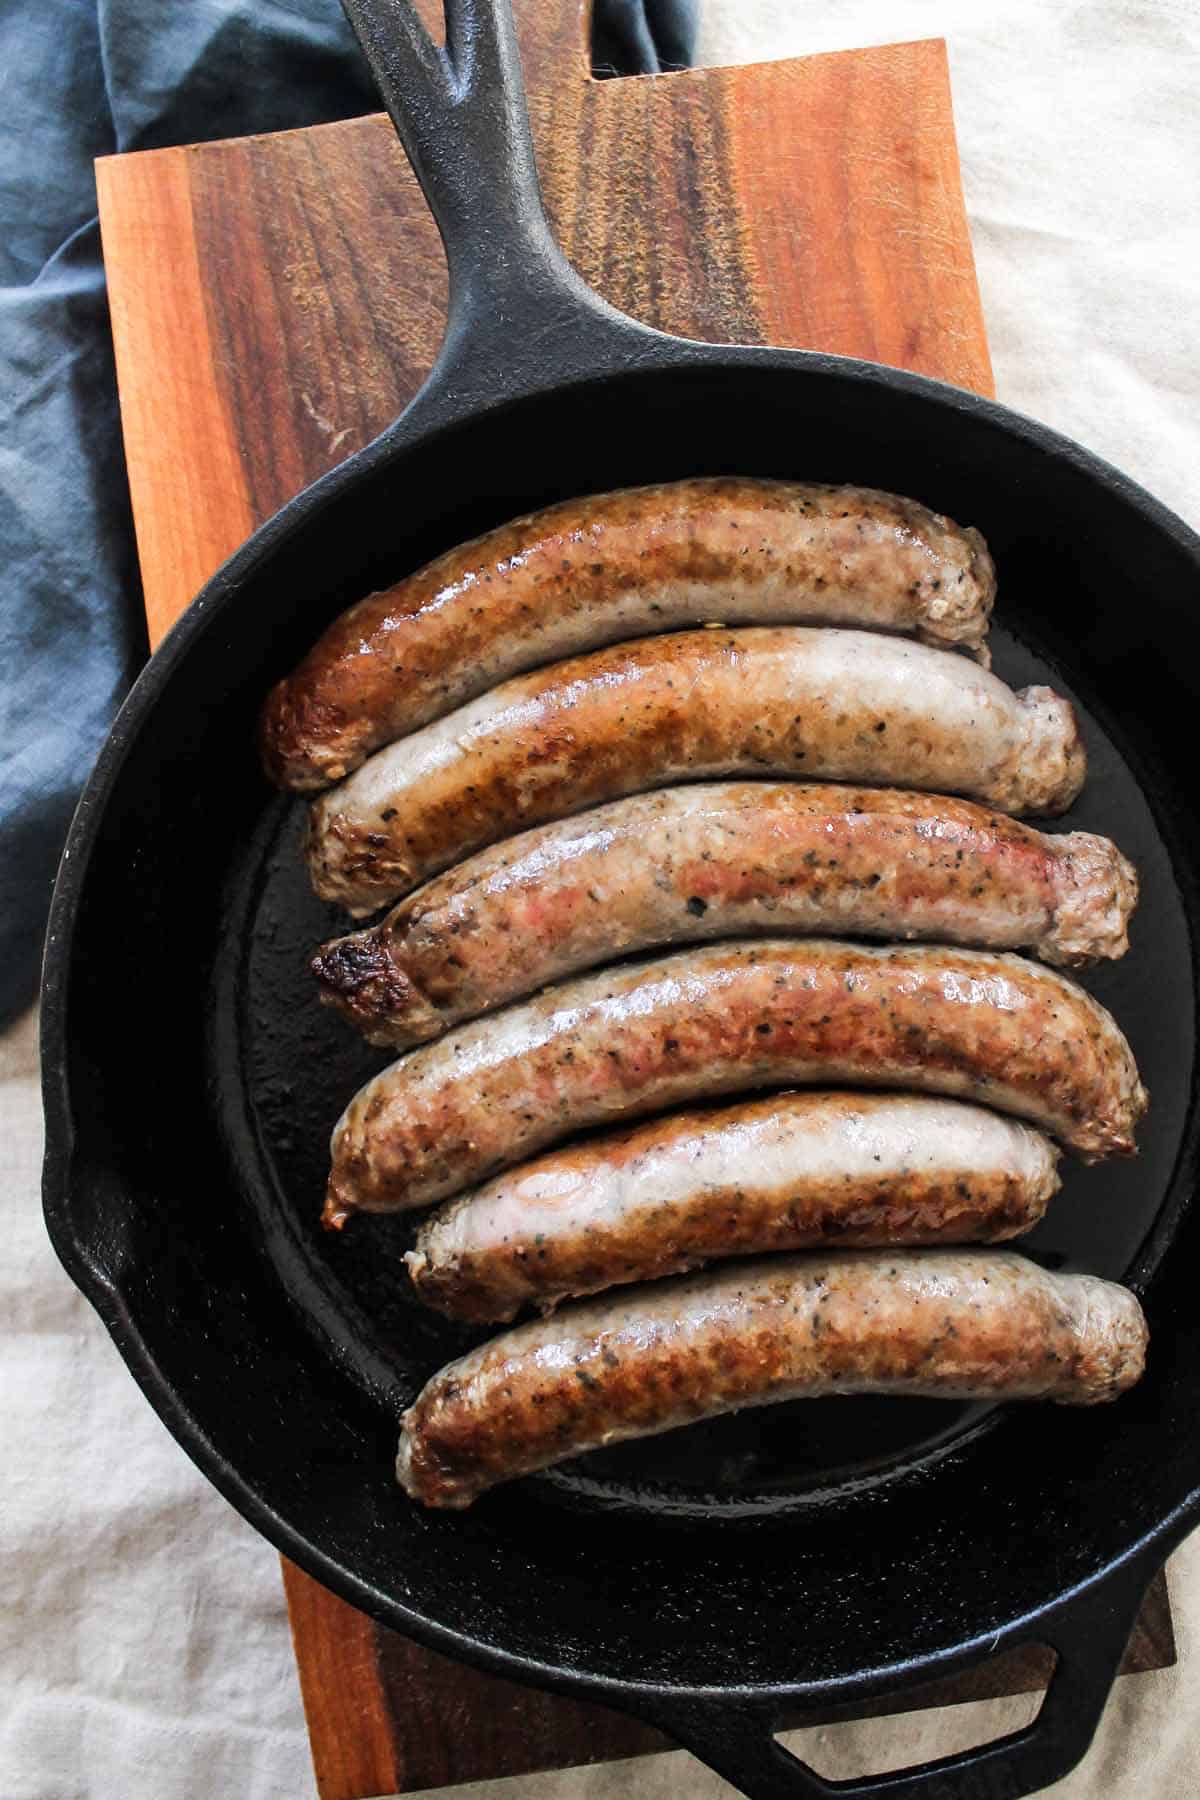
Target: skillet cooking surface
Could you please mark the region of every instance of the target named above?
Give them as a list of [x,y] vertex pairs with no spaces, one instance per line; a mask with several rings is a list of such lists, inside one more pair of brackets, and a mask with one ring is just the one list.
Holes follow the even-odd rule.
[[[236,1019],[232,1040],[223,1030],[214,1036],[211,1075],[275,1269],[316,1330],[334,1341],[340,1359],[395,1416],[439,1366],[498,1330],[460,1326],[431,1313],[414,1299],[402,1260],[423,1214],[358,1217],[339,1235],[317,1225],[329,1163],[329,1133],[344,1104],[394,1053],[365,1046],[345,1022],[318,1002],[307,960],[318,941],[354,925],[311,892],[301,856],[305,804],[283,799],[266,809],[260,828],[235,858],[228,894],[227,953],[217,965],[211,998],[215,1017]],[[1116,745],[1062,671],[1007,630],[992,629],[994,667],[1014,687],[1042,681],[1070,694],[1079,709],[1089,754],[1089,780],[1078,803],[1056,828],[1109,833],[1138,866],[1142,887],[1127,959],[1085,973],[1083,983],[1113,1011],[1129,1037],[1153,1101],[1140,1156],[1086,1168],[1064,1155],[1063,1186],[1042,1223],[1021,1243],[1048,1266],[1125,1278],[1153,1225],[1178,1154],[1188,1106],[1195,1014],[1176,977],[1188,958],[1186,921],[1166,848],[1135,777]],[[988,1423],[993,1406],[864,1397],[777,1405],[597,1452],[525,1484],[554,1503],[601,1503],[697,1514],[777,1509],[900,1473]],[[1014,622],[1002,565],[999,612]]]
[[[1107,1570],[1150,1533],[1178,1535],[1199,1474],[1194,1422],[1200,1322],[1193,1300],[1195,1133],[1192,1081],[1199,832],[1191,772],[1200,683],[1186,645],[1199,565],[1194,539],[1146,496],[1040,427],[922,380],[823,357],[666,345],[662,358],[514,402],[372,454],[259,537],[207,591],[135,689],[80,809],[52,917],[46,996],[47,1216],[64,1259],[109,1324],[154,1402],[212,1478],[279,1546],[348,1598],[428,1642],[538,1680],[683,1686],[862,1692],[872,1674],[962,1659]],[[398,1409],[465,1337],[403,1300],[408,1277],[375,1250],[406,1227],[363,1219],[327,1243],[316,1225],[329,1125],[375,1057],[316,1003],[303,962],[316,941],[343,922],[310,899],[295,850],[300,807],[273,794],[258,772],[252,734],[263,695],[344,605],[493,523],[554,499],[662,478],[730,471],[860,482],[910,494],[985,532],[1000,567],[1000,673],[1015,680],[1047,673],[1084,702],[1093,772],[1073,822],[1110,832],[1140,864],[1145,891],[1127,960],[1088,979],[1131,1036],[1153,1096],[1134,1163],[1069,1171],[1038,1248],[1080,1266],[1146,1276],[1152,1342],[1146,1379],[1111,1408],[1010,1407],[983,1420],[954,1407],[818,1402],[690,1431],[495,1492],[463,1515],[432,1515],[406,1501],[392,1479]]]

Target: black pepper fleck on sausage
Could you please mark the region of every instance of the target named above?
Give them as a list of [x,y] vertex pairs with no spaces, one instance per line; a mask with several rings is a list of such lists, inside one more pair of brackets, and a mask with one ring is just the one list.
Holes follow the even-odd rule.
[[728,775],[814,778],[964,795],[1007,813],[1057,813],[1070,804],[1083,782],[1086,760],[1071,706],[1045,687],[1016,692],[964,657],[879,633],[796,627],[686,632],[624,643],[514,679],[378,754],[311,806],[307,856],[316,892],[361,916],[462,858],[513,833],[624,795],[687,781]]
[[626,638],[708,622],[854,625],[904,633],[986,659],[986,632],[995,589],[994,569],[982,538],[912,500],[862,488],[732,477],[700,478],[566,501],[493,530],[352,607],[328,629],[299,667],[273,690],[263,711],[260,740],[266,770],[282,786],[311,791],[341,779],[381,746],[419,728],[514,674]]
[[628,1119],[720,1093],[796,1084],[910,1088],[978,1100],[1038,1124],[1086,1159],[1133,1152],[1133,1130],[1148,1101],[1127,1042],[1106,1009],[1065,976],[1012,955],[927,946],[871,948],[828,940],[766,941],[703,947],[577,979],[410,1052],[364,1086],[335,1128],[325,1219],[336,1227],[354,1210],[386,1211],[428,1206],[590,1125]]
[[646,1435],[744,1407],[796,1398],[869,1393],[967,1399],[1044,1399],[1081,1406],[1113,1400],[1141,1376],[1148,1333],[1138,1302],[1129,1291],[1094,1276],[1051,1274],[1017,1253],[1001,1251],[893,1250],[775,1257],[619,1291],[503,1333],[433,1376],[403,1417],[396,1476],[409,1495],[429,1506],[462,1508],[492,1486],[611,1442]]
[[373,928],[325,944],[312,962],[323,996],[374,1043],[405,1048],[571,974],[622,955],[673,943],[762,934],[853,935],[1031,950],[1050,963],[1069,966],[1123,954],[1138,884],[1133,869],[1110,841],[1081,832],[1050,836],[964,799],[894,790],[760,781],[688,786],[634,796],[530,831],[470,859],[420,888]]

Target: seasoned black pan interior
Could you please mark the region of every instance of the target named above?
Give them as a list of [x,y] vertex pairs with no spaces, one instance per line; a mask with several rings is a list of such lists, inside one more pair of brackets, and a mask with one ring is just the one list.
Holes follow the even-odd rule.
[[[1195,1174],[1193,1080],[1198,848],[1192,745],[1200,682],[1180,637],[1197,581],[1193,541],[1140,493],[1048,436],[921,384],[768,353],[715,353],[683,367],[639,370],[509,407],[402,455],[283,534],[158,682],[157,705],[136,723],[89,858],[66,994],[70,1091],[78,1123],[70,1232],[102,1305],[123,1319],[154,1365],[157,1402],[239,1504],[327,1580],[403,1627],[413,1610],[469,1649],[628,1679],[747,1683],[827,1680],[924,1656],[1000,1627],[1097,1569],[1188,1485],[1186,1463],[1157,1453],[1173,1417],[1190,1418],[1197,1329],[1181,1300],[1197,1234],[1184,1206]],[[1115,1407],[1085,1412],[850,1401],[791,1405],[614,1450],[488,1498],[462,1518],[422,1514],[392,1485],[396,1412],[438,1365],[474,1338],[410,1304],[399,1256],[411,1226],[359,1219],[337,1240],[317,1228],[329,1128],[356,1085],[384,1060],[316,1002],[306,954],[344,921],[309,895],[298,857],[300,806],[269,791],[254,762],[253,717],[269,685],[344,604],[490,524],[558,497],[720,470],[867,483],[910,494],[985,532],[1000,567],[996,669],[1009,681],[1049,680],[1080,705],[1092,762],[1086,793],[1063,825],[1108,832],[1139,865],[1144,890],[1128,959],[1085,978],[1127,1030],[1153,1097],[1136,1162],[1077,1168],[1028,1247],[1051,1264],[1131,1279],[1143,1289],[1156,1338],[1146,1382]]]

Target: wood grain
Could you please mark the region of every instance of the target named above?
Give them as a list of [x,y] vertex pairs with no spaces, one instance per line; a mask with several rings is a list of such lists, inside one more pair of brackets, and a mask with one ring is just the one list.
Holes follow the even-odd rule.
[[[585,9],[578,0],[518,4],[539,163],[549,211],[565,250],[588,280],[616,304],[659,327],[719,341],[780,342],[866,355],[991,392],[991,373],[958,175],[944,44],[930,41],[754,67],[595,82],[587,75]],[[439,239],[389,123],[378,115],[289,133],[101,160],[98,170],[129,469],[153,642],[241,538],[306,484],[376,435],[410,399],[432,362],[445,320],[445,266]]]
[[405,1781],[404,1762],[394,1731],[391,1707],[385,1699],[379,1642],[389,1636],[366,1615],[345,1603],[284,1558],[280,1559],[318,1792],[322,1800],[348,1800],[400,1791],[415,1784]]
[[[155,646],[194,595],[197,586],[235,550],[258,522],[250,503],[245,470],[215,376],[188,171],[188,150],[170,150],[148,155],[103,160],[96,165],[101,219],[117,219],[117,249],[105,244],[112,324],[134,515],[151,643]],[[136,282],[113,278],[113,266],[138,270]]]
[[[589,0],[515,0],[547,210],[568,256],[606,298],[652,324],[712,340],[804,345],[874,358],[991,392],[990,366],[960,185],[944,45],[938,40],[738,69],[594,82],[588,69]],[[256,523],[391,422],[430,369],[445,319],[445,263],[435,228],[386,119],[373,117],[273,136],[105,159],[97,171],[129,471],[152,642]],[[635,1754],[664,1746],[657,1733],[602,1708],[530,1691],[450,1662],[382,1629],[285,1562],[283,1572],[321,1800],[343,1800]],[[893,1711],[1044,1686],[1047,1658],[1028,1650],[868,1710]],[[1160,1667],[1174,1659],[1165,1586],[1153,1588],[1126,1666]],[[439,0],[419,0],[432,22]]]

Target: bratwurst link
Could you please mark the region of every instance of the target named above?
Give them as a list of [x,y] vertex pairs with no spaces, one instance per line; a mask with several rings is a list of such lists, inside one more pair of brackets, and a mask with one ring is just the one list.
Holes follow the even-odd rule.
[[963,656],[868,632],[785,627],[689,632],[628,642],[518,678],[385,750],[311,807],[308,859],[317,894],[361,916],[463,857],[524,828],[571,814],[599,802],[685,780],[736,774],[801,776],[963,794],[1009,813],[1054,813],[1067,808],[1082,786],[1086,759],[1070,704],[1043,686],[1017,692]]
[[894,790],[759,782],[688,786],[629,798],[535,830],[478,855],[419,889],[375,927],[326,944],[312,962],[323,993],[373,1043],[404,1048],[564,977],[623,954],[669,944],[767,933],[871,936],[1031,950],[1050,963],[1069,966],[1122,955],[1138,884],[1132,867],[1109,840],[1081,832],[1051,837],[967,801]]
[[1139,1379],[1148,1334],[1138,1301],[1127,1290],[1090,1275],[1054,1275],[1013,1252],[918,1250],[776,1257],[687,1278],[658,1282],[583,1303],[501,1335],[434,1375],[403,1417],[396,1476],[409,1495],[429,1506],[464,1508],[490,1486],[595,1448],[756,1404],[796,1398],[867,1393],[965,1399],[1041,1398],[1081,1406],[1111,1400]]
[[429,722],[518,672],[627,638],[707,621],[857,625],[916,635],[933,643],[966,648],[981,657],[995,588],[994,570],[982,538],[916,503],[867,489],[720,476],[565,501],[452,550],[385,592],[371,595],[336,620],[297,669],[274,689],[264,709],[260,739],[267,771],[281,786],[313,790],[343,778],[378,747]]
[[359,1091],[334,1129],[325,1221],[337,1227],[352,1210],[391,1211],[426,1206],[591,1125],[667,1109],[675,1104],[763,1086],[856,1084],[913,1089],[978,1099],[1041,1125],[1086,1159],[1133,1151],[1133,1129],[1147,1102],[1129,1046],[1106,1010],[1066,977],[1015,956],[940,947],[867,948],[828,940],[766,941],[709,946],[580,978],[407,1053]]
[[530,1302],[546,1309],[565,1297],[672,1274],[724,1257],[800,1249],[1000,1241],[1033,1228],[1058,1186],[1056,1150],[1042,1134],[1010,1118],[959,1101],[892,1094],[806,1092],[677,1114],[551,1152],[442,1207],[426,1220],[406,1261],[420,1299],[451,1316],[477,1321],[505,1321]]

